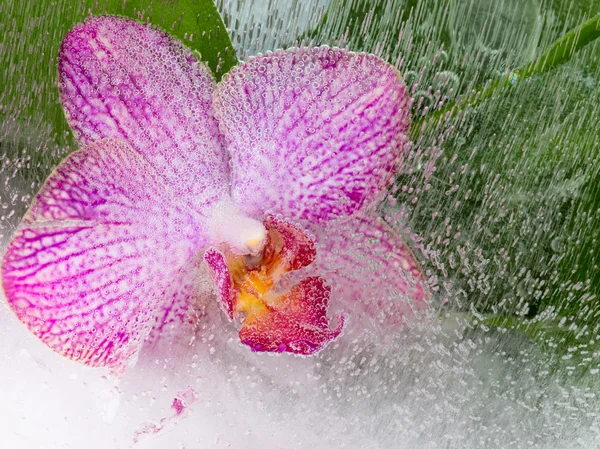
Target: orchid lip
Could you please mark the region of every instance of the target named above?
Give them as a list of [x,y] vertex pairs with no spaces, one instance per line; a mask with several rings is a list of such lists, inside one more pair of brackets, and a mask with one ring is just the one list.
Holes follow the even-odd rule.
[[308,276],[285,291],[279,291],[280,282],[287,273],[298,270],[312,263],[316,254],[314,243],[299,227],[267,215],[264,224],[268,236],[261,256],[240,257],[228,251],[221,252],[215,248],[209,248],[205,254],[205,260],[210,268],[220,301],[229,318],[242,320],[242,327],[239,333],[240,340],[254,352],[289,352],[302,355],[310,355],[318,352],[341,333],[345,318],[340,317],[338,326],[333,330],[328,328],[326,313],[331,289],[320,276]]

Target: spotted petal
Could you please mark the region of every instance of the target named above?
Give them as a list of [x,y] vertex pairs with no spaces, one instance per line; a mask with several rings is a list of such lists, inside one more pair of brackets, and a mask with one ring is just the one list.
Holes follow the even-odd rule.
[[256,57],[230,71],[217,86],[214,102],[215,112],[228,142],[228,148],[232,156],[233,196],[248,215],[257,216],[268,210],[292,218],[314,220],[329,219],[351,214],[373,199],[388,182],[398,166],[409,123],[406,88],[397,70],[375,56],[322,47],[283,50]]
[[413,253],[403,239],[378,217],[357,217],[338,223],[330,223],[319,228],[316,233],[320,245],[317,262],[318,266],[325,277],[330,281],[333,288],[332,296],[334,309],[338,307],[349,312],[351,323],[389,329],[402,324],[404,318],[410,318],[428,307],[429,292],[419,265]]
[[63,40],[59,56],[59,70],[61,99],[71,127],[84,145],[105,138],[122,139],[143,156],[167,184],[179,195],[197,207],[205,202],[220,198],[228,189],[228,163],[216,122],[212,114],[212,99],[215,83],[209,69],[194,56],[183,44],[148,24],[140,24],[132,20],[116,17],[103,16],[92,18],[74,28]]
[[122,142],[104,140],[74,153],[65,160],[47,180],[8,247],[2,262],[2,285],[8,302],[22,322],[45,343],[58,353],[92,366],[121,367],[137,352],[159,315],[165,320],[169,308],[181,312],[180,304],[188,302],[195,294],[192,283],[180,278],[185,265],[206,243],[192,216],[179,211],[167,201],[173,196],[159,184],[160,178],[144,158]]
[[227,314],[230,319],[234,319],[235,293],[229,269],[224,254],[215,248],[211,247],[205,251],[204,259],[208,266],[218,299],[224,312]]
[[268,259],[274,256],[276,251],[279,253],[275,256],[280,258],[280,262],[283,268],[286,272],[298,270],[311,264],[314,260],[316,256],[316,251],[314,241],[305,233],[296,226],[289,222],[283,221],[269,214],[264,221],[265,228],[269,231],[277,231],[269,233],[269,240],[274,239],[280,240],[266,245],[263,258]]

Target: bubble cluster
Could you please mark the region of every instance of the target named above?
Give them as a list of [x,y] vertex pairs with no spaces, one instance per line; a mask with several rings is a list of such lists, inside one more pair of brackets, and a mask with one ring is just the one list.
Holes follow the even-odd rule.
[[[198,308],[197,335],[166,342],[164,351],[142,351],[137,365],[126,373],[118,390],[88,379],[103,370],[86,370],[45,350],[8,310],[0,308],[2,344],[0,376],[8,387],[3,393],[2,439],[13,446],[128,447],[141,422],[162,423],[177,392],[193,384],[200,401],[189,409],[190,417],[140,443],[145,447],[275,447],[450,448],[563,447],[588,449],[600,442],[598,382],[599,376],[598,250],[598,131],[599,127],[598,44],[590,44],[560,69],[512,85],[479,104],[435,124],[436,109],[457,102],[489,80],[528,61],[584,18],[578,15],[598,2],[545,1],[537,18],[528,6],[536,2],[492,1],[335,0],[324,17],[312,15],[312,23],[285,22],[289,10],[310,9],[322,1],[291,2],[218,0],[218,4],[241,5],[225,15],[240,56],[305,42],[334,44],[377,54],[402,71],[412,103],[414,141],[406,147],[404,169],[379,212],[392,227],[379,222],[372,228],[332,222],[328,241],[315,230],[319,263],[330,271],[332,312],[350,312],[344,336],[312,358],[270,356],[252,353],[224,330],[227,316]],[[33,74],[35,66],[54,73],[52,35],[58,40],[65,34],[59,12],[74,7],[81,18],[81,5],[57,2],[45,12],[41,2],[7,1],[0,8],[4,50],[0,72],[8,80],[18,79],[19,89],[6,88],[1,99],[3,122],[0,126],[0,234],[8,238],[43,177],[69,149],[55,146],[52,125],[38,122],[33,112],[57,101],[48,92],[55,78]],[[147,281],[158,285],[162,276],[173,275],[164,296],[184,295],[200,282],[189,275],[201,269],[191,264],[169,274],[170,260],[149,246],[150,264],[160,266]],[[405,292],[427,286],[437,318],[395,328],[403,313],[417,311]],[[335,286],[343,283],[367,290],[362,303],[374,306],[361,315],[338,305]],[[86,309],[80,321],[94,343],[100,346],[105,330]],[[162,303],[154,328],[175,332],[178,323],[169,319],[177,304]],[[396,235],[420,233],[412,255],[405,246],[387,247]],[[423,280],[414,279],[395,268],[414,264],[423,259]],[[390,332],[353,338],[357,316],[362,324]],[[22,31],[11,16],[11,5],[25,5],[27,19]],[[96,316],[131,310],[117,301],[112,307],[93,307]],[[110,243],[111,254],[132,247],[134,240]],[[340,258],[325,266],[324,246]],[[128,319],[111,328],[117,342]],[[191,222],[185,216],[170,230],[183,229]],[[42,243],[58,254],[51,237]],[[355,264],[356,270],[344,270],[343,260]],[[159,220],[149,224],[156,232],[163,226]],[[545,26],[536,48],[540,20]],[[390,277],[397,280],[397,292],[389,286]],[[475,39],[467,28],[478,28]],[[242,162],[253,160],[248,150]],[[53,213],[64,213],[53,203]],[[66,301],[55,294],[57,305]]]

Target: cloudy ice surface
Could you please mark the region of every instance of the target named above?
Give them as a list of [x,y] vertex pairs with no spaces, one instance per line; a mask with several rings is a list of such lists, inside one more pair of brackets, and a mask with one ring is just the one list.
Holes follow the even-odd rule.
[[[417,321],[392,335],[363,335],[349,331],[317,356],[305,358],[288,355],[253,354],[237,340],[236,331],[215,306],[209,313],[209,320],[193,342],[184,337],[173,346],[146,350],[120,380],[101,369],[88,368],[55,354],[29,333],[2,301],[1,315],[0,380],[3,386],[0,407],[0,447],[9,449],[149,448],[287,448],[468,448],[591,448],[600,441],[598,386],[597,376],[571,381],[547,368],[543,354],[525,339],[508,334],[469,331],[463,316],[451,316],[442,321],[431,319]],[[182,398],[185,407],[179,416],[171,406],[175,397]]]
[[272,0],[216,0],[216,4],[223,17],[238,55],[243,61],[249,56],[277,49],[295,42],[313,25],[320,22],[332,0],[315,0],[311,1],[293,0],[282,1]]

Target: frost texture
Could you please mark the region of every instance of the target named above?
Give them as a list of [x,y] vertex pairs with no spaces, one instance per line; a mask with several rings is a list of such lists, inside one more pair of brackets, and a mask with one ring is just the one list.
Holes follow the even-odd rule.
[[[227,75],[216,87],[205,67],[179,42],[152,26],[113,16],[96,16],[76,26],[64,37],[58,59],[61,97],[69,122],[85,147],[68,157],[48,178],[3,256],[2,283],[9,304],[28,328],[57,352],[92,366],[111,365],[122,369],[129,357],[133,358],[143,341],[157,337],[150,329],[160,330],[178,315],[180,325],[196,316],[196,305],[209,299],[197,292],[196,264],[207,244],[228,244],[235,253],[257,255],[265,236],[263,226],[256,220],[269,209],[306,222],[313,231],[337,217],[357,214],[385,188],[396,170],[408,127],[406,90],[398,71],[375,56],[324,47],[291,49],[253,58]],[[325,312],[316,306],[329,303],[329,290],[318,277],[304,281],[274,305],[272,319],[251,315],[246,308],[242,340],[254,348],[309,354],[319,350],[340,332],[327,330]],[[231,155],[232,183],[227,185],[228,171],[225,141]],[[340,261],[339,272],[355,268]],[[283,232],[285,251],[293,249]],[[269,330],[263,336],[249,328]],[[224,137],[217,133],[216,124],[224,131]],[[290,330],[292,337],[280,338]],[[311,306],[303,310],[303,300]],[[286,312],[294,318],[286,322]]]

